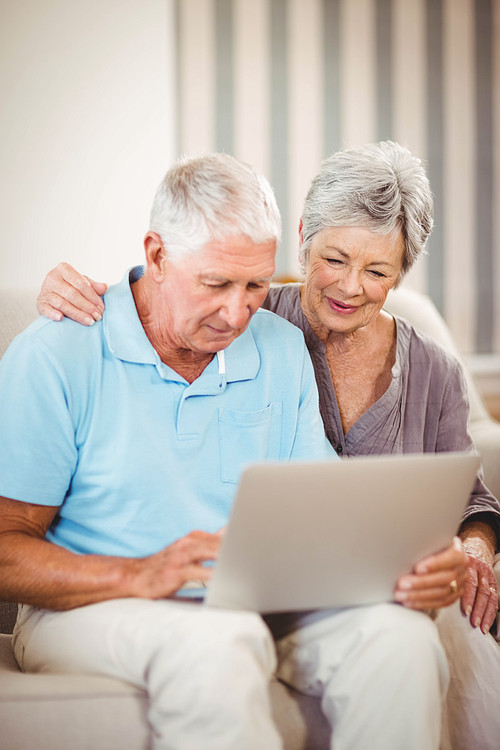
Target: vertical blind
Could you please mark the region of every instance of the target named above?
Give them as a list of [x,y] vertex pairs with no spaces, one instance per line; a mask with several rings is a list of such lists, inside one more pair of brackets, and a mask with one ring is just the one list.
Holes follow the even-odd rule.
[[337,149],[390,138],[406,145],[425,161],[435,199],[435,224],[426,255],[411,272],[405,284],[432,295],[463,352],[500,353],[500,0],[175,0],[177,55],[177,146],[179,153],[195,154],[215,150],[229,152],[263,170],[274,187],[283,219],[283,238],[276,262],[279,275],[297,275],[297,228],[307,187],[323,158]]

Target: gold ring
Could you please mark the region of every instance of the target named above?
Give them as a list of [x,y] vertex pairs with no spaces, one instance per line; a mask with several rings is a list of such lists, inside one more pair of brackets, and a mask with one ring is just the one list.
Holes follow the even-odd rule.
[[449,586],[450,590],[450,593],[455,594],[453,595],[457,594],[458,590],[458,587],[456,579],[452,580]]

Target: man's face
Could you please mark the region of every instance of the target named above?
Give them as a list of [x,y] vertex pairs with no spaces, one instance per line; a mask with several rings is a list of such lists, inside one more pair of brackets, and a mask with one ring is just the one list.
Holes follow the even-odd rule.
[[161,293],[162,301],[162,328],[173,347],[199,353],[214,353],[229,346],[233,340],[245,331],[252,317],[266,297],[275,267],[276,242],[272,240],[256,245],[246,236],[242,235],[207,243],[199,253],[190,255],[174,264],[169,260],[167,246],[166,271]]

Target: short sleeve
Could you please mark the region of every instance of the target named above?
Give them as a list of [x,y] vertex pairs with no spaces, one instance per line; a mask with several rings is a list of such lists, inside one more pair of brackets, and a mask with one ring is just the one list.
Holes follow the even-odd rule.
[[29,328],[13,342],[0,362],[0,495],[14,499],[44,505],[61,505],[71,481],[77,460],[77,450],[75,444],[75,431],[70,414],[68,389],[61,363],[57,363],[38,338]]

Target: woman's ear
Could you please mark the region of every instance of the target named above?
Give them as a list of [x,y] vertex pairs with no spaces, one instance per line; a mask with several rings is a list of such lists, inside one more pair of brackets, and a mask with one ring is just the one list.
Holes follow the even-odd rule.
[[144,239],[144,246],[148,271],[152,280],[159,282],[163,281],[166,271],[166,252],[160,236],[154,232],[148,232]]
[[300,245],[302,245],[303,241],[303,221],[301,217],[299,224],[299,235]]

